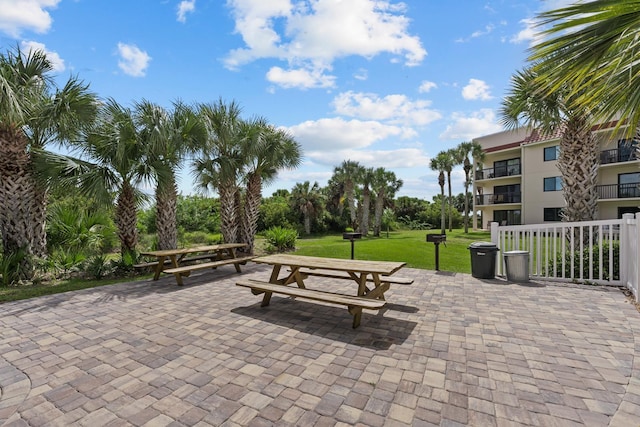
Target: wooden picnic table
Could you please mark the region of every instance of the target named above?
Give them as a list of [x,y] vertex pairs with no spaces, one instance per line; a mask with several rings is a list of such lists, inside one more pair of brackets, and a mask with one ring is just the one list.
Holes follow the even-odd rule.
[[[222,265],[230,264],[234,264],[237,272],[241,272],[240,265],[254,258],[250,256],[237,258],[236,253],[236,249],[248,247],[246,243],[223,243],[225,244],[207,245],[185,248],[151,251],[141,252],[141,256],[151,257],[155,257],[156,261],[149,263],[139,265],[155,266],[153,280],[158,280],[162,272],[175,275],[178,285],[183,285],[182,277],[190,275],[191,271],[209,268],[215,268]],[[194,264],[187,264],[187,262],[194,261],[204,259],[209,259],[209,262]],[[168,264],[169,268],[165,268]]]
[[[402,262],[355,260],[316,257],[285,254],[275,254],[255,258],[251,261],[273,266],[270,277],[268,282],[253,280],[239,281],[237,285],[251,288],[254,294],[264,293],[262,306],[268,306],[272,293],[279,293],[287,295],[348,306],[350,313],[354,315],[353,328],[358,327],[361,319],[362,309],[381,309],[385,304],[384,293],[389,289],[391,283],[411,284],[414,280],[406,279],[394,280],[392,275],[407,264]],[[351,280],[357,284],[357,291],[352,294],[341,294],[306,288],[305,279],[311,275]],[[282,278],[283,266],[286,270]],[[297,287],[287,286],[295,283]],[[374,285],[369,288],[368,284]]]

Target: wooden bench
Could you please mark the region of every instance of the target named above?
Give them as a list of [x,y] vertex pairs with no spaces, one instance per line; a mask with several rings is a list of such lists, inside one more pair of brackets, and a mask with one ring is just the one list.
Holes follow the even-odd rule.
[[[240,273],[238,265],[241,264],[246,264],[246,262],[256,257],[253,256],[247,256],[249,257],[230,258],[209,262],[187,265],[163,270],[163,272],[170,274],[179,274],[188,275],[192,271],[211,268],[215,268],[222,265],[232,264],[236,264],[236,268]],[[210,258],[215,257],[215,255],[210,255],[204,258]]]
[[360,324],[360,320],[363,309],[377,310],[383,308],[386,302],[382,300],[322,291],[281,285],[251,279],[243,281],[236,282],[236,286],[246,287],[251,289],[253,294],[257,295],[264,293],[263,300],[261,306],[268,306],[273,293],[283,294],[289,296],[347,306],[349,313],[354,316],[352,327],[357,328]]
[[[343,279],[353,279],[347,274],[341,274],[331,270],[309,269],[302,268],[298,271],[303,275]],[[391,284],[408,285],[412,284],[415,279],[392,276],[380,276],[381,282],[387,282]],[[373,278],[369,276],[367,280],[369,282],[373,282]]]
[[[202,254],[183,258],[180,262],[187,262],[196,261],[204,259],[211,259],[216,258],[217,254]],[[149,262],[141,263],[133,265],[134,268],[142,268],[155,267],[158,265],[158,261],[153,261]],[[164,265],[171,265],[171,259],[164,259]]]

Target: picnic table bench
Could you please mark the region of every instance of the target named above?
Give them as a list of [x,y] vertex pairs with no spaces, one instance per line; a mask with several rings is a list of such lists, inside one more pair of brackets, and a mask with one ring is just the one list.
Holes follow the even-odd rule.
[[[236,249],[247,247],[249,245],[242,243],[226,243],[222,244],[209,245],[186,248],[141,252],[141,256],[156,257],[157,261],[146,263],[149,266],[155,266],[154,275],[153,280],[158,280],[161,273],[174,274],[178,285],[183,285],[182,277],[188,277],[192,271],[207,269],[229,264],[233,264],[237,272],[242,272],[239,266],[256,257],[251,256],[241,257],[236,257]],[[190,264],[187,263],[191,261],[203,260],[209,258],[209,262]],[[145,264],[137,264],[140,266]],[[165,268],[168,264],[169,268]]]
[[[316,301],[347,306],[349,313],[353,315],[352,327],[357,328],[360,324],[363,309],[377,310],[383,308],[386,304],[384,294],[390,287],[392,274],[404,266],[405,262],[370,261],[351,260],[280,254],[254,258],[252,262],[267,264],[273,266],[269,281],[249,280],[237,281],[236,286],[251,288],[253,294],[264,294],[261,306],[268,306],[274,293]],[[307,288],[304,281],[310,275],[346,279],[351,279],[357,283],[358,287],[355,295],[351,295]],[[284,266],[288,267],[289,275],[279,278],[281,271]],[[407,282],[412,279],[403,279],[398,282]],[[367,283],[373,283],[373,288],[367,287]],[[287,286],[295,283],[297,287]]]

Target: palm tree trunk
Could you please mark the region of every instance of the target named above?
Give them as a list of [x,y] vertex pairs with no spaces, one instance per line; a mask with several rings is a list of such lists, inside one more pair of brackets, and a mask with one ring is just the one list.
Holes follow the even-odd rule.
[[243,242],[248,244],[248,253],[252,254],[254,249],[254,241],[257,231],[262,191],[262,182],[261,178],[258,174],[254,174],[249,177],[247,184],[244,208]]
[[46,225],[47,207],[47,189],[37,185],[33,187],[33,204],[31,209],[33,229],[33,239],[32,250],[34,255],[41,258],[45,258],[47,254]]
[[451,175],[451,171],[447,171],[448,192],[448,203],[449,225],[449,231],[452,231],[452,194]]
[[355,204],[355,199],[354,188],[353,184],[348,184],[345,192],[346,192],[347,201],[349,209],[351,222],[350,226],[355,230],[357,223],[357,212]]
[[370,201],[371,197],[370,192],[366,187],[363,193],[362,214],[362,218],[360,228],[361,233],[365,236],[368,234],[369,228]]
[[464,233],[467,234],[469,226],[469,195],[470,175],[472,167],[470,162],[466,156],[464,160],[465,181],[464,188],[465,188],[464,197]]
[[127,255],[135,255],[138,238],[137,229],[137,211],[134,190],[130,183],[125,182],[118,197],[115,214],[115,220],[118,230],[118,235],[121,245],[121,254],[123,258]]
[[238,227],[236,203],[236,198],[238,190],[235,184],[224,183],[219,187],[220,204],[221,230],[222,238],[225,243],[237,243]]
[[7,256],[17,254],[22,254],[16,273],[19,279],[28,280],[33,277],[34,271],[31,257],[33,240],[32,233],[33,228],[31,209],[34,203],[33,198],[33,190],[35,186],[30,171],[30,157],[27,150],[28,142],[26,137],[21,129],[10,126],[1,126],[0,131],[0,231],[2,235],[3,254]]
[[444,188],[445,180],[443,171],[440,171],[438,181],[441,188],[441,234],[446,234],[446,219],[445,204],[446,202]]
[[377,196],[375,201],[374,218],[374,236],[378,237],[380,236],[382,219],[384,204],[384,193],[380,192]]
[[158,242],[158,249],[162,250],[169,249],[173,249],[177,248],[177,197],[178,195],[175,177],[172,173],[171,177],[165,182],[157,186],[156,191],[156,223]]
[[562,174],[563,184],[563,194],[566,206],[563,210],[563,221],[567,222],[584,221],[591,221],[597,219],[598,208],[597,203],[597,181],[599,162],[598,142],[590,130],[586,120],[579,118],[573,118],[568,121],[566,129],[560,141],[560,151],[558,161],[558,168]]

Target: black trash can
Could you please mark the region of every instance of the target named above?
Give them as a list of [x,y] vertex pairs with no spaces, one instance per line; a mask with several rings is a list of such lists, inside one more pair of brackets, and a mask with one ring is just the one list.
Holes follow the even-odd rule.
[[495,279],[495,270],[497,253],[499,250],[495,244],[490,242],[475,242],[470,244],[468,248],[470,251],[471,258],[472,276],[476,278],[485,279]]

